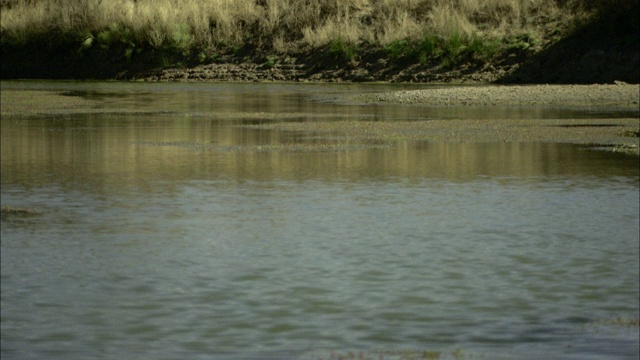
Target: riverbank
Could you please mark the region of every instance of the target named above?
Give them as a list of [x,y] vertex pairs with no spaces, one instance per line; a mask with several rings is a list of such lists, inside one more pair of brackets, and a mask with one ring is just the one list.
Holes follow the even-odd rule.
[[7,0],[2,2],[0,47],[1,79],[91,79],[163,81],[235,81],[366,82],[477,83],[613,83],[617,81],[640,84],[640,26],[637,16],[639,0],[591,1],[521,0],[464,1],[434,0],[386,1],[351,0],[342,2],[311,0],[301,6],[299,1],[203,0],[115,0],[106,2],[58,0],[48,1]]

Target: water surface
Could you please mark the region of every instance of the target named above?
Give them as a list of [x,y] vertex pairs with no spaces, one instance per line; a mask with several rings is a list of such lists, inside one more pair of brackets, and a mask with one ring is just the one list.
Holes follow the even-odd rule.
[[[637,319],[639,290],[638,157],[589,150],[575,145],[531,143],[457,144],[398,141],[368,143],[241,126],[281,119],[292,121],[360,119],[393,120],[465,117],[471,109],[428,109],[411,107],[348,105],[330,100],[355,91],[380,91],[388,88],[313,85],[157,84],[18,82],[2,86],[60,90],[98,100],[107,113],[2,118],[2,204],[38,208],[37,215],[3,215],[1,230],[2,359],[63,359],[288,358],[313,359],[357,355],[372,358],[405,358],[438,354],[441,358],[502,359],[638,359],[638,328],[618,319]],[[492,116],[518,117],[586,117],[591,113],[579,109],[504,108]],[[486,108],[475,116],[491,116]]]

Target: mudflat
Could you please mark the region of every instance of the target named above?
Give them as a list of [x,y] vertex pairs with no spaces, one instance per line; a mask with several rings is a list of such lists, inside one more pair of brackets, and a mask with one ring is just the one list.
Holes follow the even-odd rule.
[[616,84],[612,85],[560,85],[496,86],[492,85],[474,86],[449,86],[426,89],[355,95],[350,100],[357,102],[406,104],[410,106],[548,106],[574,108],[587,108],[594,111],[601,109],[619,109],[631,115],[627,118],[565,119],[482,119],[436,120],[414,122],[323,122],[258,125],[283,130],[306,131],[333,133],[348,133],[350,137],[377,140],[420,140],[432,142],[462,142],[485,143],[508,142],[550,142],[583,144],[599,150],[616,151],[639,155],[639,144],[640,124],[639,111],[640,85]]
[[[380,122],[326,119],[320,115],[314,122],[272,122],[248,126],[289,131],[312,132],[329,137],[347,135],[353,139],[377,141],[403,141],[496,143],[503,142],[550,142],[584,144],[596,149],[622,152],[640,155],[639,85],[620,84],[616,85],[543,85],[521,86],[450,86],[416,90],[369,94],[354,94],[349,101],[371,103],[399,103],[413,106],[548,106],[589,108],[594,111],[601,109],[619,109],[629,114],[629,117],[574,119],[476,119]],[[1,99],[2,116],[30,115],[47,114],[71,114],[103,112],[119,113],[122,109],[108,109],[100,106],[99,102],[59,92],[3,89]],[[243,113],[225,114],[225,117],[242,117]]]
[[358,121],[286,123],[273,123],[261,125],[251,125],[252,127],[285,131],[312,132],[317,135],[323,133],[327,137],[338,137],[344,134],[353,140],[388,141],[416,141],[460,143],[520,143],[545,142],[582,144],[595,149],[629,153],[638,155],[638,119],[631,118],[601,119],[554,119],[548,120],[532,119],[476,119],[413,121],[401,122]]
[[525,86],[521,85],[469,86],[448,87],[405,91],[399,91],[380,94],[365,94],[356,96],[356,99],[370,103],[380,102],[430,105],[435,106],[534,106],[542,105],[547,106],[576,107],[608,107],[638,109],[640,85],[621,84],[613,85],[533,85]]
[[98,103],[96,101],[88,100],[78,96],[70,96],[64,92],[41,90],[25,90],[3,89],[0,92],[0,113],[3,117],[12,115],[17,116],[24,116],[54,114],[60,115],[71,114],[96,112]]

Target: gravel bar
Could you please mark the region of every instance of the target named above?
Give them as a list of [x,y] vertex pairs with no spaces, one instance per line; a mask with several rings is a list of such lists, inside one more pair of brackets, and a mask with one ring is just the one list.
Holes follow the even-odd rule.
[[591,107],[616,107],[634,109],[638,109],[640,94],[640,85],[616,84],[614,85],[559,85],[497,86],[471,86],[437,87],[426,89],[357,95],[354,100],[369,103],[391,103],[414,104],[437,106],[536,106]]

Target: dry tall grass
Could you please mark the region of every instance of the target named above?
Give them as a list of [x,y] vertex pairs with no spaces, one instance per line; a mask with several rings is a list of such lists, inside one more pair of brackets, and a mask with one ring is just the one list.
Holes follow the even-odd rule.
[[575,15],[559,10],[556,0],[136,0],[2,0],[0,23],[3,42],[23,43],[37,37],[65,36],[88,46],[95,41],[113,41],[114,33],[118,39],[143,47],[160,48],[164,46],[173,46],[180,49],[198,48],[209,52],[221,47],[240,46],[247,43],[279,51],[322,46],[338,38],[353,44],[363,41],[384,46],[402,39],[419,39],[428,34],[445,38],[452,36],[475,34],[498,37],[513,33],[534,33],[550,19],[566,19]]

